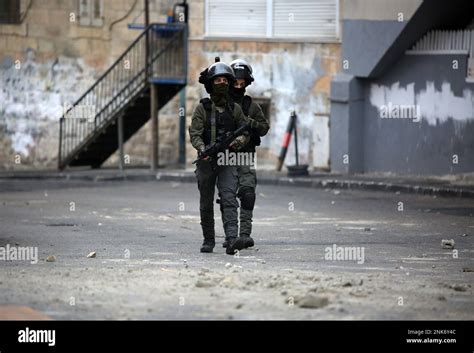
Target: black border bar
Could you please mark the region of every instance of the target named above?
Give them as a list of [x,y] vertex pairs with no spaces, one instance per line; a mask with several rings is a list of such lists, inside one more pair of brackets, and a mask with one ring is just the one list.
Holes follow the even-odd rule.
[[[427,352],[472,353],[474,349],[474,321],[0,321],[0,353],[25,352],[151,352],[273,352],[365,352]],[[55,346],[50,346],[46,343],[18,343],[19,331],[27,328],[31,330],[55,330]],[[407,339],[456,339],[456,343],[407,343]]]

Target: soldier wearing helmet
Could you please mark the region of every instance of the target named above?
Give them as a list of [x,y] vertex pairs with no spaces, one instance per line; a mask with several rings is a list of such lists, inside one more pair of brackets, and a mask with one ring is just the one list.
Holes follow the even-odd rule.
[[[202,154],[206,147],[214,143],[227,133],[234,131],[245,123],[244,117],[241,107],[229,98],[229,87],[234,84],[235,77],[233,69],[228,65],[220,61],[216,57],[216,62],[202,72],[199,79],[200,83],[204,84],[206,91],[210,94],[210,98],[203,98],[194,110],[189,131],[192,146],[198,151],[198,155]],[[215,158],[207,157],[198,161],[195,173],[197,178],[200,195],[200,212],[201,224],[204,240],[200,251],[206,253],[213,252],[215,245],[214,212],[214,199],[216,183],[221,199],[221,209],[225,235],[228,245],[226,253],[231,255],[243,248],[243,241],[238,235],[238,203],[236,197],[238,181],[237,176],[237,167],[230,165],[219,165]],[[244,136],[240,136],[230,144],[229,148],[235,151],[242,147],[249,140]]]
[[[241,59],[236,59],[229,64],[234,71],[235,79],[233,84],[230,88],[230,95],[233,101],[241,106],[247,122],[250,124],[250,141],[239,151],[256,154],[256,146],[260,145],[260,137],[266,135],[269,129],[269,124],[262,111],[261,107],[253,101],[251,97],[245,94],[246,89],[254,80],[252,68],[249,63]],[[238,175],[238,191],[237,195],[240,200],[240,236],[244,241],[244,248],[250,247],[254,245],[254,241],[251,236],[253,211],[256,199],[256,195],[255,191],[257,182],[256,172],[254,168],[249,165],[241,165],[237,167]],[[228,243],[224,242],[223,246],[226,247]]]

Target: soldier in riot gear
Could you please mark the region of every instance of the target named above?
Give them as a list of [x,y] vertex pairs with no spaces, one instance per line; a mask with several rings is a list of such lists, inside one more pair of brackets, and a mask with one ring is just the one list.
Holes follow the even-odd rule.
[[[245,94],[246,89],[254,80],[251,64],[241,59],[236,59],[229,64],[234,71],[235,77],[234,83],[230,89],[230,94],[233,101],[241,106],[247,121],[250,126],[250,141],[239,152],[246,152],[255,154],[256,150],[255,148],[260,145],[260,137],[266,135],[269,129],[269,124],[262,111],[261,107],[253,101],[251,97]],[[256,196],[255,192],[257,181],[255,168],[249,165],[240,165],[238,168],[238,196],[240,200],[240,236],[244,241],[244,248],[250,247],[254,245],[254,241],[251,237],[253,212]],[[228,242],[224,242],[223,247],[228,246]]]
[[[214,214],[214,199],[216,183],[221,199],[222,217],[226,239],[228,243],[226,254],[234,254],[236,250],[242,250],[244,245],[243,239],[238,236],[238,203],[236,197],[238,184],[237,167],[229,165],[218,165],[216,157],[204,155],[207,146],[212,145],[224,135],[234,131],[245,123],[244,117],[241,107],[237,104],[233,103],[229,97],[229,87],[234,84],[234,73],[232,68],[216,58],[216,62],[202,72],[199,79],[200,83],[204,84],[206,91],[210,94],[210,98],[204,98],[194,110],[189,131],[192,145],[198,152],[198,156],[203,157],[197,161],[196,174],[200,196],[200,215],[204,241],[200,251],[207,253],[212,252],[215,245]],[[230,144],[229,149],[235,151],[242,147],[249,139],[243,135],[238,137]]]

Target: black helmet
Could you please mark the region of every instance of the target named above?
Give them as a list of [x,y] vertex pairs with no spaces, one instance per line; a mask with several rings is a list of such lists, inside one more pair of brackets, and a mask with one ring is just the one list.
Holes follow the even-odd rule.
[[220,62],[220,58],[216,57],[216,62],[204,70],[200,73],[199,82],[205,85],[206,90],[208,93],[212,93],[212,80],[218,76],[222,76],[227,77],[230,86],[233,85],[233,81],[235,80],[234,72],[232,68],[228,65],[223,62]]
[[254,80],[254,78],[252,74],[252,68],[250,64],[244,60],[240,59],[236,59],[230,63],[231,68],[234,70],[235,78],[238,79],[245,79],[246,83],[246,86],[250,85]]
[[230,83],[231,82],[235,79],[235,77],[233,69],[228,65],[222,62],[217,62],[213,64],[208,68],[207,78],[210,82],[211,81],[216,77],[221,76],[226,76]]

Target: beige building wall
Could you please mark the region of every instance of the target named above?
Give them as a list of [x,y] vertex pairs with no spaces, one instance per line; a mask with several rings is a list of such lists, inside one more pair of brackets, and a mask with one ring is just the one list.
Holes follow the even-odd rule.
[[[21,60],[25,60],[25,49],[30,48],[35,49],[37,61],[41,61],[62,56],[83,58],[87,65],[103,71],[108,65],[126,49],[140,32],[136,30],[131,30],[126,27],[130,23],[144,23],[144,1],[124,0],[104,0],[103,15],[103,25],[98,27],[80,25],[78,0],[52,0],[34,1],[20,0],[24,19],[21,24],[0,24],[0,53],[1,57],[10,56]],[[150,22],[165,22],[168,1],[150,1]],[[27,6],[31,3],[31,7]]]
[[[0,24],[0,79],[5,83],[0,108],[0,168],[5,169],[56,168],[57,162],[60,111],[64,102],[73,102],[83,94],[94,82],[126,49],[135,38],[140,34],[140,30],[128,29],[128,23],[144,24],[144,0],[104,0],[103,13],[103,26],[97,27],[80,25],[78,17],[79,0],[53,0],[31,1],[21,0],[21,10],[24,18],[21,24]],[[163,161],[176,160],[178,155],[169,144],[176,144],[178,136],[175,124],[175,117],[171,105],[160,112],[160,136]],[[126,153],[130,155],[131,164],[147,164],[149,160],[149,143],[151,139],[149,126],[144,126],[125,146]],[[166,14],[172,1],[156,1],[150,0],[150,22],[166,22]],[[117,166],[117,158],[113,155],[105,165]],[[44,111],[51,104],[58,108]],[[19,63],[19,70],[14,69],[16,63]]]

